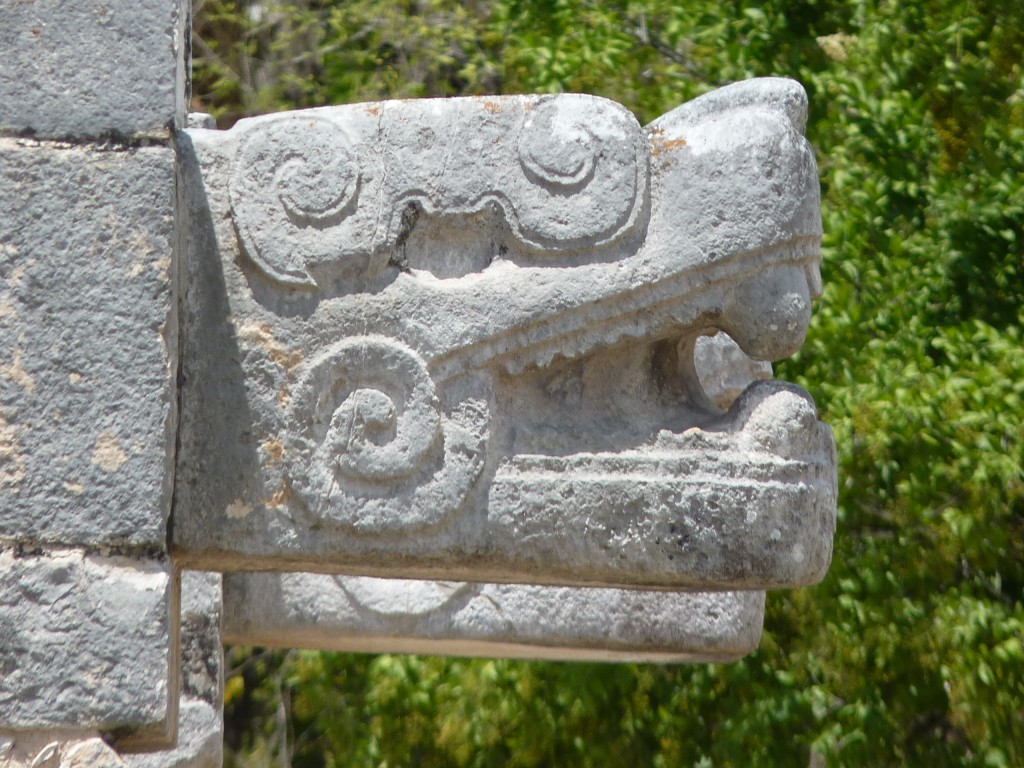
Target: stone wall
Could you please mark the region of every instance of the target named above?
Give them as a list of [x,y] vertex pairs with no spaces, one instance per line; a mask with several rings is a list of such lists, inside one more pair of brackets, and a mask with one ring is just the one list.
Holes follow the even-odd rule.
[[177,702],[177,600],[168,545],[177,413],[178,352],[175,130],[183,125],[186,90],[188,7],[183,0],[111,0],[75,3],[41,0],[0,5],[0,312],[0,670],[0,725],[16,733],[49,728],[67,738],[101,733],[124,750],[159,747],[173,742]]

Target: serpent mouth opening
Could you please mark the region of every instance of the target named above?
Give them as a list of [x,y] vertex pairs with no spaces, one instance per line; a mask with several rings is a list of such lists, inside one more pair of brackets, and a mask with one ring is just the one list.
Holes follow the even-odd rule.
[[694,428],[727,433],[737,428],[729,410],[750,384],[771,378],[771,364],[750,359],[728,335],[709,327],[699,332],[652,341],[633,341],[519,376],[499,376],[496,382],[495,426],[498,445],[505,456],[533,455],[564,456],[586,453],[622,453],[651,447],[664,432],[682,434]]

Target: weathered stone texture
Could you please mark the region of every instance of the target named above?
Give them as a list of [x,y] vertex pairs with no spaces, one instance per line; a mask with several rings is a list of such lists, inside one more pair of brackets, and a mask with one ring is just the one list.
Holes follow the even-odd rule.
[[[119,753],[94,735],[95,731],[65,726],[75,718],[67,711],[60,727],[52,726],[52,712],[44,712],[48,724],[25,731],[4,730],[14,725],[3,720],[3,704],[0,709],[0,768],[95,768],[121,766],[132,768],[219,768],[223,761],[222,675],[223,654],[220,636],[221,592],[219,574],[187,572],[181,576],[180,696],[175,720],[167,725],[168,734],[176,730],[173,746],[156,751]],[[92,653],[121,653],[129,642],[147,641],[137,632],[134,638],[122,636],[109,639],[101,633],[123,630],[133,619],[130,608],[119,624],[100,627],[90,639],[103,647],[84,649]],[[117,686],[116,669],[101,678],[74,658],[74,664],[61,670],[66,675],[85,675],[92,685]],[[156,670],[139,667],[130,670],[133,690],[147,692],[153,687],[150,677]],[[63,577],[57,572],[76,555],[64,554],[59,564],[44,572],[37,564],[31,574],[36,580],[57,581]],[[118,589],[131,604],[132,584],[115,586],[106,571],[91,569],[83,578],[100,577],[108,590]],[[83,622],[105,621],[104,616],[95,617],[95,588],[80,608]],[[39,678],[40,687],[26,689],[32,696],[53,694],[52,686],[46,687],[48,680],[60,677],[56,669]],[[57,612],[74,611],[71,599],[84,597],[82,592],[62,593],[58,590]],[[55,592],[35,590],[31,581],[24,586],[45,605]],[[21,616],[39,622],[45,615],[44,608],[34,609],[30,616],[23,605]],[[80,641],[75,639],[65,645],[62,638],[62,653],[73,655]],[[120,609],[104,594],[102,605],[106,613]],[[0,564],[17,563],[17,573],[25,573],[24,560],[0,560]],[[0,602],[0,641],[7,616]],[[73,700],[58,700],[60,705],[73,706]],[[0,673],[5,662],[0,643]],[[107,724],[96,722],[96,729]],[[58,665],[62,658],[51,660]]]
[[172,748],[155,752],[127,754],[122,756],[128,768],[220,768],[223,763],[223,652],[220,633],[221,613],[221,578],[219,574],[194,572],[184,572],[181,577],[181,661],[181,682],[176,741]]
[[224,640],[229,643],[329,650],[544,659],[657,662],[731,661],[755,649],[760,638],[765,595],[761,592],[681,593],[396,580],[304,574],[230,574],[225,577]]
[[111,151],[0,138],[0,356],[0,538],[24,543],[165,550],[175,427],[176,325],[172,255],[175,183],[173,150],[162,148]]
[[168,683],[174,671],[169,650],[172,640],[172,583],[169,565],[146,561],[88,556],[70,550],[35,556],[19,556],[8,550],[0,554],[0,723],[7,729],[56,729],[99,730],[117,737],[122,743],[150,744],[165,739],[176,693]]
[[170,137],[169,129],[183,124],[187,73],[187,0],[32,0],[13,0],[0,5],[0,131],[40,138],[96,139],[101,138],[130,138],[140,135]]
[[831,555],[836,486],[833,440],[806,392],[780,382],[756,382],[723,413],[704,390],[716,373],[696,370],[694,346],[708,332],[724,331],[754,360],[788,357],[802,345],[819,281],[820,203],[814,156],[804,137],[805,95],[792,81],[769,79],[737,84],[681,107],[642,129],[620,105],[583,95],[390,102],[321,109],[242,121],[231,131],[191,130],[182,136],[181,153],[189,213],[189,268],[175,554],[192,567],[343,572],[360,575],[566,585],[759,589],[812,583],[823,576]]
[[125,764],[120,755],[100,737],[57,731],[37,731],[33,732],[0,732],[0,768],[124,768]]
[[220,768],[223,764],[223,724],[220,706],[215,707],[205,702],[183,697],[178,713],[177,728],[177,740],[174,747],[163,751],[125,754],[120,757],[128,768]]

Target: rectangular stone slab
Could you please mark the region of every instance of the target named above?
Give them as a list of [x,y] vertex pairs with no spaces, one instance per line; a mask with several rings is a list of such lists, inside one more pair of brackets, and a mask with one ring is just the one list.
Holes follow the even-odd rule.
[[223,650],[221,638],[221,574],[185,571],[181,576],[181,603],[180,614],[181,682],[175,742],[172,747],[160,751],[125,754],[121,756],[128,768],[220,768],[223,764]]
[[0,723],[7,729],[102,731],[127,747],[144,748],[166,743],[172,731],[177,701],[177,671],[171,650],[177,639],[175,631],[177,604],[169,563],[90,555],[74,550],[53,551],[44,555],[20,555],[8,550],[0,552]]
[[180,136],[188,247],[180,452],[173,551],[186,567],[313,572],[483,582],[682,589],[765,589],[814,583],[828,569],[835,518],[836,484],[834,441],[806,392],[782,382],[756,381],[724,413],[715,409],[692,359],[696,342],[706,332],[725,331],[754,359],[781,359],[800,348],[809,321],[811,300],[819,291],[820,200],[813,154],[803,136],[806,96],[793,81],[770,79],[732,86],[674,110],[645,129],[621,105],[584,95],[386,102],[289,113],[243,121],[230,131],[191,129]]
[[189,3],[184,0],[105,0],[101,2],[65,2],[61,0],[20,1],[0,3],[0,131],[39,138],[82,139],[134,138],[141,135],[168,138],[170,129],[180,125],[184,113]]
[[591,588],[570,588],[398,580],[304,574],[244,573],[224,577],[224,639],[226,643],[342,651],[584,661],[676,663],[732,661],[756,649],[761,634],[765,596],[763,592],[677,593]]
[[177,348],[174,264],[172,260],[175,182],[174,151],[159,147],[114,150],[0,138],[0,350],[0,537],[29,545],[107,546],[160,553],[166,549],[175,428]]
[[[0,726],[0,764],[5,768],[37,768],[41,765],[57,765],[79,768],[112,768],[126,765],[132,768],[220,768],[223,764],[223,651],[220,638],[221,582],[219,574],[192,572],[181,573],[180,692],[172,745],[155,751],[125,752],[133,744],[120,742],[113,747],[101,738],[99,733],[73,728],[48,728],[25,731],[12,731]],[[145,678],[146,670],[139,669],[139,675]]]

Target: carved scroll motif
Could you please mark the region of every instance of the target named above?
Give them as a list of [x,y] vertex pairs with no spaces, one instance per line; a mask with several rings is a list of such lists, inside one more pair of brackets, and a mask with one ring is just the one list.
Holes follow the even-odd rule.
[[633,115],[618,105],[595,97],[573,95],[558,97],[497,97],[491,100],[411,101],[334,108],[240,123],[245,136],[236,154],[230,190],[233,219],[247,255],[266,276],[289,285],[316,286],[318,272],[371,276],[387,265],[390,250],[403,235],[403,214],[410,205],[430,215],[463,216],[489,209],[499,210],[517,241],[539,253],[598,247],[619,239],[639,221],[646,193],[647,151],[643,134]]
[[[308,116],[301,118],[283,118],[267,122],[258,130],[250,133],[238,153],[230,190],[234,222],[245,250],[261,270],[276,281],[293,285],[311,285],[312,280],[305,265],[308,258],[330,257],[330,245],[323,242],[323,232],[333,227],[351,213],[357,202],[360,178],[356,155],[351,142],[340,127],[326,119]],[[355,268],[365,268],[365,258]]]
[[461,506],[482,467],[488,417],[485,404],[468,402],[450,417],[441,416],[432,382],[422,358],[396,341],[378,337],[355,337],[339,342],[310,366],[294,391],[291,412],[292,431],[288,434],[292,488],[317,517],[367,533],[414,529],[435,525]]

